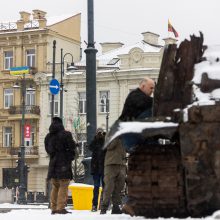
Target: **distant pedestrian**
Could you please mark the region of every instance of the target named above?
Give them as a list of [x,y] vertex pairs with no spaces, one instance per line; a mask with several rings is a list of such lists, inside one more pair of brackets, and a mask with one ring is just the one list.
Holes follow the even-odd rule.
[[71,133],[65,130],[62,121],[60,117],[54,117],[51,124],[49,128],[49,132],[45,138],[45,149],[48,154],[50,158],[48,173],[47,179],[51,181],[52,188],[50,196],[50,202],[51,214],[64,214],[71,213],[66,210],[65,207],[67,199],[68,191],[68,186],[70,181],[73,177],[72,168],[72,161],[74,160],[75,152],[75,143]]
[[102,128],[98,128],[96,132],[96,134],[93,140],[89,146],[89,150],[92,152],[91,167],[91,175],[93,176],[94,186],[93,195],[92,206],[92,210],[90,211],[96,212],[98,208],[99,188],[101,185],[103,190],[104,188],[104,161],[106,150],[103,149],[103,147],[105,139],[105,133],[103,129]]

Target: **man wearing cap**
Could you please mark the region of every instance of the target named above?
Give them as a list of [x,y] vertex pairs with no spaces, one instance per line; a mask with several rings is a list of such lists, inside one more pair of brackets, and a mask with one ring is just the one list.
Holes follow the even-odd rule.
[[93,192],[92,209],[91,211],[95,212],[98,208],[99,188],[101,185],[103,189],[104,187],[104,161],[106,150],[103,150],[103,148],[105,137],[105,133],[103,129],[102,128],[98,128],[96,132],[96,134],[93,140],[89,146],[89,150],[92,152],[91,167],[91,175],[93,176],[94,186]]

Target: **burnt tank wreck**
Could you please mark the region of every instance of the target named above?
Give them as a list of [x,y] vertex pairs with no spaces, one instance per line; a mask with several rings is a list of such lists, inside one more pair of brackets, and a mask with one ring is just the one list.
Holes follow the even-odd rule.
[[201,32],[199,37],[194,36],[190,36],[190,40],[183,41],[178,48],[173,44],[165,48],[158,81],[155,90],[154,96],[153,117],[143,121],[133,122],[124,122],[119,124],[116,132],[110,131],[108,139],[111,139],[120,137],[122,140],[131,139],[133,144],[127,144],[126,148],[130,155],[128,161],[127,186],[128,190],[128,200],[126,204],[128,214],[150,218],[165,217],[201,217],[210,215],[215,211],[220,209],[220,140],[219,136],[220,126],[220,64],[218,55],[220,55],[220,47],[208,47],[203,45],[203,36]]

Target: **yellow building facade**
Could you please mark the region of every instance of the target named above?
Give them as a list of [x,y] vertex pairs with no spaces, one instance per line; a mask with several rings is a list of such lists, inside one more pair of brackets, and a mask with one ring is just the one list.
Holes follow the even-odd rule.
[[[22,140],[22,104],[24,93],[22,93],[22,86],[26,86],[25,93],[25,128],[30,129],[30,135],[25,138],[25,162],[30,168],[28,176],[28,191],[45,191],[46,187],[46,180],[41,178],[40,170],[38,169],[40,156],[39,148],[40,118],[44,110],[40,108],[40,88],[34,81],[35,74],[40,73],[46,73],[50,71],[53,57],[53,43],[56,39],[56,48],[57,54],[55,62],[60,63],[60,49],[63,48],[64,52],[74,53],[74,61],[80,60],[80,30],[81,14],[77,14],[72,16],[62,16],[55,18],[47,18],[46,12],[39,10],[33,10],[32,13],[24,12],[20,12],[20,18],[17,22],[0,23],[0,92],[1,96],[0,103],[0,187],[14,187],[19,184],[19,179],[15,169],[17,165],[18,156]],[[22,69],[18,75],[11,74],[14,67],[28,67],[28,73],[23,74]]]

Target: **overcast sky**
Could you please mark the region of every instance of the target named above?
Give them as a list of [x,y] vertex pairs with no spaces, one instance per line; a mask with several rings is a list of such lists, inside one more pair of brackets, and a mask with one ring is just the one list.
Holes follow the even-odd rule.
[[[179,40],[181,41],[193,34],[199,35],[199,31],[203,32],[206,44],[220,44],[220,0],[136,0],[94,0],[95,40],[97,44],[101,42],[108,42],[119,41],[128,44],[132,44],[137,42],[142,39],[142,32],[150,31],[159,34],[161,39],[168,37],[168,19],[170,19],[171,23],[179,34]],[[52,16],[64,14],[82,13],[82,29],[81,33],[82,39],[82,46],[85,47],[84,39],[87,42],[87,0],[6,0],[0,10],[0,21],[16,21],[19,17],[19,11],[25,11],[30,12],[34,9],[38,9],[46,11],[48,16]]]

